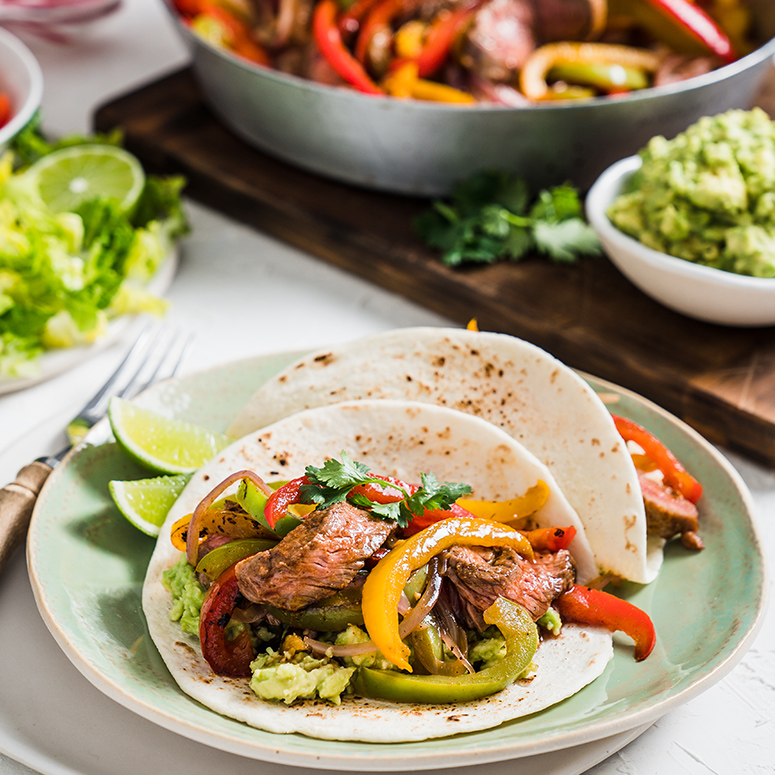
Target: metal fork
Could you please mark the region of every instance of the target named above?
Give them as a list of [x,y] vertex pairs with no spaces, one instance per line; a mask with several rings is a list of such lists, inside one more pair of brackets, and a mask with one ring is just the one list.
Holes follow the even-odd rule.
[[52,470],[105,414],[111,397],[131,398],[154,382],[176,374],[190,347],[191,338],[166,327],[146,326],[113,374],[68,425],[66,431],[69,443],[58,453],[37,459],[20,470],[15,481],[0,489],[0,573],[5,566],[12,553],[24,540],[37,498]]

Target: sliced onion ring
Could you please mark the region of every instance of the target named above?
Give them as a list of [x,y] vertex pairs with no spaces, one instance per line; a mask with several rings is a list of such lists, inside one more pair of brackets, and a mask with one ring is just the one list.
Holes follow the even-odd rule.
[[249,470],[243,470],[231,474],[225,479],[214,487],[197,505],[192,515],[187,534],[186,545],[186,554],[188,562],[193,565],[197,564],[200,531],[202,522],[207,511],[225,490],[234,483],[243,479],[248,479],[254,483],[264,495],[269,496],[273,492],[263,479],[254,472]]

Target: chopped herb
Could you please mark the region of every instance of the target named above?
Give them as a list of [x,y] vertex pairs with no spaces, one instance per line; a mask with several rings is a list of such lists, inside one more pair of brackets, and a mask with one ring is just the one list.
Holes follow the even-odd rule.
[[581,200],[576,189],[568,184],[542,190],[533,199],[525,180],[504,172],[484,171],[465,180],[456,186],[449,201],[435,200],[430,209],[417,217],[413,223],[418,234],[429,246],[440,250],[443,264],[455,266],[467,263],[492,263],[501,259],[516,261],[532,253],[544,254],[555,262],[572,263],[581,255],[599,255],[602,249],[593,228],[584,220]]
[[[321,509],[346,500],[360,508],[371,511],[374,515],[384,519],[396,521],[400,527],[406,527],[415,516],[420,516],[427,510],[446,510],[459,498],[471,492],[470,486],[462,483],[441,483],[433,473],[420,474],[421,486],[411,492],[397,484],[372,475],[366,465],[352,460],[346,452],[342,451],[340,460],[328,459],[322,467],[307,466],[305,472],[309,482],[300,489],[303,502],[317,505]],[[356,487],[371,484],[390,488],[402,493],[403,497],[394,503],[377,503],[361,493],[350,492]]]

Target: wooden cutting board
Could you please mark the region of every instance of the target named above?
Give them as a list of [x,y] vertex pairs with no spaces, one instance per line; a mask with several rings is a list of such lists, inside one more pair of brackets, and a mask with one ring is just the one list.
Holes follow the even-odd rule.
[[[181,70],[100,107],[94,118],[97,131],[122,126],[127,147],[154,173],[182,173],[188,178],[188,196],[462,324],[475,317],[481,329],[513,334],[539,345],[573,367],[628,387],[675,413],[713,441],[770,465],[775,464],[775,328],[737,329],[701,323],[669,311],[634,288],[606,258],[587,258],[572,266],[559,266],[539,258],[461,270],[447,268],[413,234],[412,219],[429,206],[426,200],[379,193],[333,182],[291,167],[248,146],[218,122],[202,102],[190,70]],[[759,101],[765,108],[775,104],[769,85]]]

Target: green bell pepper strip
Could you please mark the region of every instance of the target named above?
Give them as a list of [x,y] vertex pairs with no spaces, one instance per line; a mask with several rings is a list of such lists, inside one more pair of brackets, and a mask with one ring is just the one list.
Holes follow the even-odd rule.
[[354,675],[352,686],[356,694],[367,697],[403,702],[440,704],[473,701],[493,694],[505,688],[530,666],[538,645],[538,630],[531,617],[523,607],[504,598],[498,598],[484,613],[485,623],[496,625],[504,635],[507,649],[505,657],[498,663],[476,673],[456,676],[408,674],[390,670],[386,671],[360,667]]
[[548,74],[548,80],[559,80],[574,84],[587,85],[606,91],[627,92],[646,88],[650,86],[649,78],[642,69],[611,63],[561,63],[551,68]]
[[225,544],[214,549],[203,557],[196,566],[196,573],[204,573],[214,582],[229,567],[244,558],[273,547],[278,542],[268,539],[240,539]]
[[363,626],[363,618],[361,607],[360,590],[350,589],[341,590],[311,606],[297,611],[291,611],[266,605],[267,611],[284,624],[300,629],[324,632],[339,632],[346,629],[351,624]]
[[445,660],[444,657],[442,637],[432,616],[428,615],[408,637],[412,647],[414,661],[420,665],[431,674],[449,676],[459,676],[466,672],[466,666],[459,660]]
[[[244,510],[263,526],[282,538],[302,522],[299,518],[287,513],[287,506],[277,506],[277,515],[271,523],[267,513],[267,502],[277,503],[277,493],[283,491],[291,483],[285,482],[272,483],[268,485],[275,491],[269,496],[265,495],[252,480],[246,478],[241,481],[236,494],[236,500]],[[282,508],[282,513],[278,510]]]

